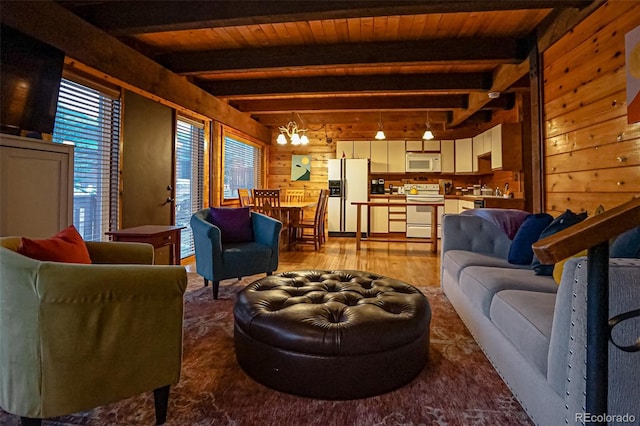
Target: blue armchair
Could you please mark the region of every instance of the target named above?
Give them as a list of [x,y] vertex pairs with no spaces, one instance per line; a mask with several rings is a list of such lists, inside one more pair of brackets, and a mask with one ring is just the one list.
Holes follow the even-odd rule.
[[263,273],[270,275],[278,268],[280,234],[282,227],[281,222],[259,213],[252,212],[251,217],[254,241],[246,242],[222,243],[221,229],[206,220],[210,209],[203,209],[193,214],[190,221],[194,239],[197,273],[204,277],[204,285],[208,286],[208,281],[212,281],[214,299],[218,298],[219,283],[221,280]]

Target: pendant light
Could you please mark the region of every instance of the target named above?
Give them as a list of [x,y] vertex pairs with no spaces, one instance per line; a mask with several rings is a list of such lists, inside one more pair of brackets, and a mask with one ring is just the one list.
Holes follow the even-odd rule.
[[381,111],[378,123],[378,130],[375,136],[373,137],[377,140],[382,140],[386,139],[386,135],[384,134],[382,121],[381,116]]
[[431,130],[429,119],[429,113],[427,110],[427,120],[425,124],[426,124],[426,129],[422,137],[423,140],[430,140],[434,139],[434,136]]

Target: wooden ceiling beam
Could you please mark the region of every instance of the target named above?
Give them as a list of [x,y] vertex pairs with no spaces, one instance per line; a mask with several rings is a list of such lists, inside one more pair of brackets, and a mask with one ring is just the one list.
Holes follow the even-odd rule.
[[198,85],[215,96],[231,98],[246,95],[263,95],[270,94],[275,95],[313,93],[323,93],[390,92],[398,94],[402,92],[415,92],[436,91],[453,93],[457,92],[480,91],[488,90],[492,83],[491,73],[442,73],[440,74],[407,74],[385,75],[339,76],[241,80],[209,81],[198,82]]
[[512,38],[463,38],[455,39],[353,43],[306,46],[285,46],[243,49],[231,49],[196,52],[184,52],[154,56],[155,60],[176,73],[188,75],[193,74],[212,73],[221,71],[275,69],[316,66],[344,66],[362,64],[374,64],[385,65],[397,63],[404,64],[443,63],[449,65],[461,63],[519,63],[526,58],[529,50],[525,41]]
[[391,16],[422,14],[433,14],[508,10],[566,8],[582,8],[588,6],[592,0],[500,0],[486,1],[468,0],[446,1],[408,1],[396,0],[392,2],[368,1],[345,1],[339,2],[301,1],[297,0],[257,1],[219,0],[215,1],[192,1],[186,6],[184,2],[174,1],[144,1],[92,2],[70,1],[60,3],[97,26],[104,29],[114,35],[128,35],[168,31],[191,30],[219,27],[330,19],[342,19],[362,17]]
[[[270,127],[282,125],[293,119],[300,125],[309,128],[315,128],[322,124],[333,123],[349,123],[353,125],[377,125],[381,115],[383,124],[385,128],[392,123],[403,123],[414,122],[423,126],[427,118],[426,112],[412,111],[385,111],[371,110],[369,111],[340,111],[296,113],[289,112],[285,113],[269,114],[256,113],[251,116],[261,123]],[[428,116],[430,123],[440,126],[449,121],[449,113],[444,111],[431,111]]]
[[519,81],[522,77],[528,74],[529,70],[529,58],[516,65],[499,65],[493,75],[492,84],[490,89],[485,92],[474,92],[469,94],[469,105],[468,109],[461,111],[453,111],[452,121],[448,124],[451,128],[457,126],[464,122],[475,113],[483,109],[492,99],[488,97],[488,92],[496,92],[500,93],[511,87],[514,83]]
[[418,95],[414,96],[394,95],[370,96],[357,97],[353,96],[341,97],[332,96],[322,97],[263,99],[241,100],[229,100],[230,105],[244,112],[252,113],[273,114],[296,111],[294,112],[312,111],[316,112],[339,111],[392,110],[416,111],[462,109],[468,108],[468,95],[458,94],[450,95]]

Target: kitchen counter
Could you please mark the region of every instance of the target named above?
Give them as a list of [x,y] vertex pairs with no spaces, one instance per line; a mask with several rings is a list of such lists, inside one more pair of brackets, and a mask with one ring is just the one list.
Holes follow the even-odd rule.
[[453,200],[455,199],[474,202],[478,200],[484,200],[484,208],[508,208],[524,210],[525,202],[524,198],[508,198],[493,196],[480,196],[466,195],[462,196],[456,195],[446,195],[444,199],[449,199]]

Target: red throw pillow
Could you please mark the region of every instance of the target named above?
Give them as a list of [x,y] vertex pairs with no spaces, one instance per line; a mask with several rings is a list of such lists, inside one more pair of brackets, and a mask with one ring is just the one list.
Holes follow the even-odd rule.
[[47,239],[36,239],[22,238],[18,250],[19,253],[31,258],[43,261],[51,261],[69,263],[77,263],[90,264],[92,263],[84,240],[75,227],[71,225],[52,237]]

